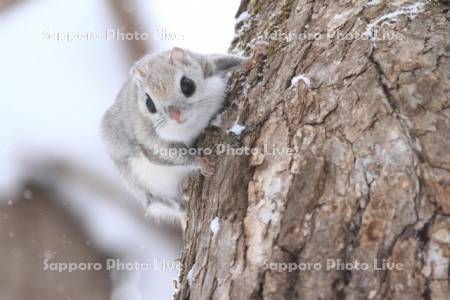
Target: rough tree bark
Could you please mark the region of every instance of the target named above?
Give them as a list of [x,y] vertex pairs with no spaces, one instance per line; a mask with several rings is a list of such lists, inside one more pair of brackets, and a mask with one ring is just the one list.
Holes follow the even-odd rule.
[[[239,137],[219,129],[209,129],[198,145],[213,147],[219,143],[260,149],[251,155],[222,155],[214,157],[217,167],[216,173],[211,179],[195,178],[190,184],[189,217],[177,299],[449,299],[450,211],[450,82],[449,6],[437,1],[324,1],[302,0],[266,1],[243,0],[238,13],[237,37],[231,50],[250,52],[249,48],[261,34],[272,32],[268,56],[249,72],[234,74],[231,80],[229,105],[223,115],[223,128],[228,129],[233,123],[245,124],[246,128]],[[399,264],[394,270],[375,270],[374,260],[381,266],[384,260]],[[327,268],[327,259],[352,264],[340,269]],[[263,153],[263,145],[286,151],[282,154]],[[368,264],[369,270],[349,270],[356,262]],[[308,262],[310,270],[281,270],[285,263],[308,269]],[[289,41],[283,38],[282,33],[298,34]],[[331,32],[355,36],[327,37]],[[305,34],[316,35],[306,41]]]

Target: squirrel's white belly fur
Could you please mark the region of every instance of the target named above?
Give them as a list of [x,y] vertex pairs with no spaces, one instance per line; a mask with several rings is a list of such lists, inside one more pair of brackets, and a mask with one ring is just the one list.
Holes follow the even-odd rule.
[[174,199],[178,197],[182,194],[181,186],[184,179],[188,176],[191,171],[187,168],[183,167],[160,165],[149,161],[143,154],[130,159],[130,166],[134,176],[138,181],[156,196],[169,199]]

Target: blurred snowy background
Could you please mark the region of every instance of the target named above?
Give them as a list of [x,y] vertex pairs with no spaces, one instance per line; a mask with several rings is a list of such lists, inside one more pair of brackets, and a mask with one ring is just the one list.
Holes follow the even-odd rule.
[[[174,267],[175,259],[179,257],[181,244],[179,230],[147,220],[122,186],[117,173],[107,156],[99,134],[99,124],[102,114],[113,101],[133,61],[145,53],[167,49],[178,45],[201,53],[226,52],[233,36],[235,16],[240,0],[201,0],[193,1],[169,0],[146,1],[93,0],[0,0],[0,226],[0,300],[43,299],[170,299],[174,290],[173,279],[177,278],[178,270]],[[154,267],[147,271],[91,271],[63,272],[45,271],[43,261],[58,262],[102,262],[112,258],[133,262],[145,262]],[[131,40],[126,32],[134,33]]]

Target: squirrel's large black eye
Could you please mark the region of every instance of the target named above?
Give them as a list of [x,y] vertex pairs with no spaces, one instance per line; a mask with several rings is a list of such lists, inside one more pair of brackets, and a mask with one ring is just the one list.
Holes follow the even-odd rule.
[[151,114],[152,112],[152,114],[157,112],[156,108],[151,98],[148,94],[146,94],[147,98],[146,99],[146,103],[147,109],[148,109]]
[[190,97],[195,91],[195,87],[196,89],[195,83],[190,79],[184,76],[183,76],[180,82],[180,86],[183,93],[186,97]]

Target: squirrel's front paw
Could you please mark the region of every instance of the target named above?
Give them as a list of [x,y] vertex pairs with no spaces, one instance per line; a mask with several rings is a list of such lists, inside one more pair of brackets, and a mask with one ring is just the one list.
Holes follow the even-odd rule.
[[264,41],[257,41],[254,46],[254,48],[252,56],[244,61],[243,66],[244,69],[248,71],[254,67],[256,63],[257,60],[261,57],[267,56],[268,53],[269,43],[268,43]]
[[254,48],[254,52],[253,55],[255,58],[259,56],[266,56],[268,53],[269,43],[265,41],[257,41],[255,44]]
[[200,170],[202,175],[206,177],[211,177],[215,172],[215,164],[211,162],[206,158],[199,158],[200,166]]

